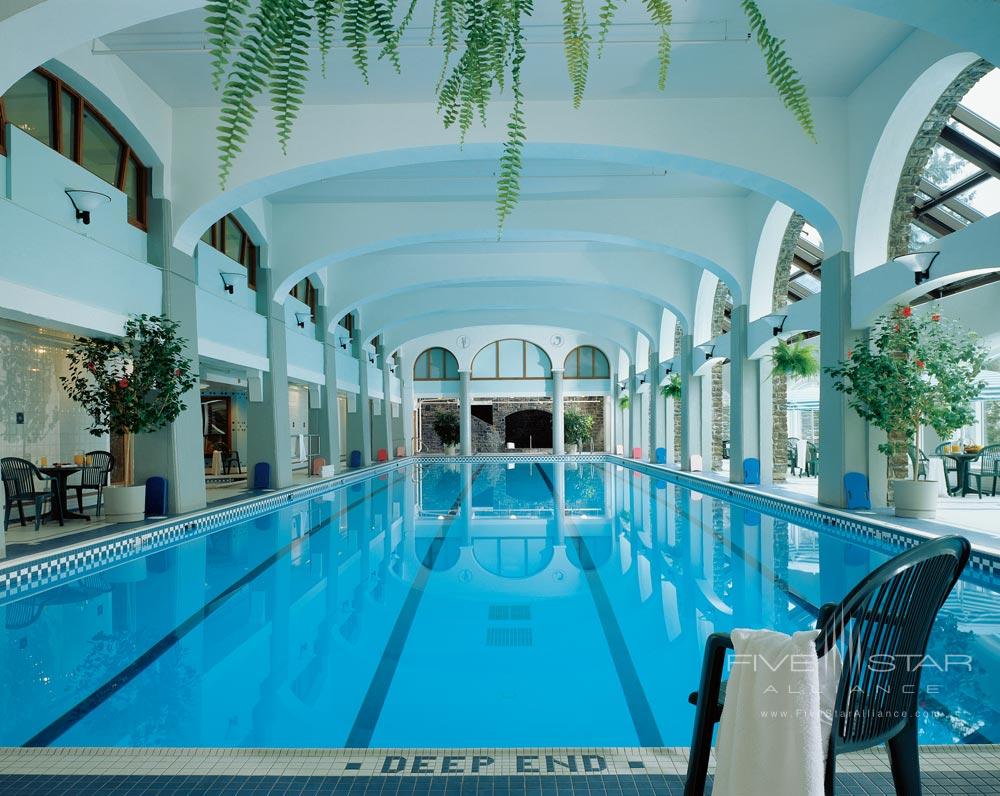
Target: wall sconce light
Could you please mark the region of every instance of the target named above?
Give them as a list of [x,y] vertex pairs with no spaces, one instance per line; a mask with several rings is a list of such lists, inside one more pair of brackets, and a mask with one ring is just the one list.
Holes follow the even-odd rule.
[[915,252],[895,257],[894,261],[903,265],[914,272],[914,281],[915,285],[919,285],[929,278],[930,270],[933,263],[939,253],[938,251],[924,251],[920,252]]
[[695,349],[705,354],[705,359],[706,361],[712,358],[715,346],[714,344],[703,344],[695,347]]
[[339,338],[338,342],[342,350],[347,351],[350,343],[349,338]]
[[783,330],[788,315],[775,313],[764,316],[762,319],[772,326],[772,330],[773,336],[778,336]]
[[639,385],[640,387],[646,383],[646,375],[644,374],[639,377]]
[[368,352],[368,358],[369,364],[375,365],[376,361],[376,354],[371,352]]
[[305,324],[306,320],[311,320],[311,314],[309,313],[296,312],[295,314],[296,323],[298,328],[305,328]]
[[233,272],[223,272],[219,272],[223,283],[224,291],[230,294],[234,294],[235,278],[245,277],[245,273]]
[[669,365],[665,365],[664,368],[664,376],[668,376],[672,374],[673,370],[673,367]]
[[94,191],[79,189],[65,189],[65,193],[69,198],[76,212],[75,219],[86,225],[90,224],[92,212],[102,205],[111,203],[111,196]]

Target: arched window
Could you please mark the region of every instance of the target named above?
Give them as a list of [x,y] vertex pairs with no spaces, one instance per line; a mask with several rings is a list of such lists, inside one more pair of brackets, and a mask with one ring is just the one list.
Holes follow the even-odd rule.
[[551,379],[551,363],[548,356],[541,348],[524,340],[506,339],[489,344],[478,353],[473,362],[471,375],[473,379]]
[[229,214],[211,226],[200,239],[205,243],[246,267],[248,287],[252,289],[256,289],[256,275],[259,256],[259,249],[234,215]]
[[318,298],[318,293],[316,288],[307,276],[295,284],[289,292],[289,295],[305,304],[309,307],[311,319],[315,323]]
[[15,82],[0,99],[0,154],[7,154],[4,124],[9,123],[82,166],[126,195],[129,222],[143,230],[147,228],[148,197],[150,181],[147,169],[137,157],[127,142],[101,114],[77,92],[44,69],[36,69]]
[[458,364],[454,354],[439,346],[426,350],[418,356],[414,365],[414,372],[413,376],[415,381],[440,380],[459,380]]
[[603,352],[593,346],[580,346],[569,353],[564,364],[564,378],[570,379],[609,378],[610,374],[609,362]]

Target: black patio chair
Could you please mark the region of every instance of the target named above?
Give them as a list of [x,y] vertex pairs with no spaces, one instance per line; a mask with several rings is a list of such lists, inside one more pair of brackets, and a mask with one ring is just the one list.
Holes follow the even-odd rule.
[[945,447],[950,447],[957,443],[949,442],[944,442],[937,445],[934,451],[934,455],[941,458],[943,464],[946,489],[950,494],[953,488],[951,480],[949,478],[949,474],[954,474],[957,484],[957,464],[954,460],[947,457]]
[[976,479],[977,485],[976,490],[981,500],[984,491],[983,484],[984,479],[992,479],[991,496],[995,497],[997,493],[997,480],[1000,475],[1000,445],[990,445],[983,448],[977,460],[978,468],[969,471],[969,477]]
[[[842,655],[843,669],[834,706],[834,721],[827,753],[825,793],[833,796],[836,755],[883,744],[887,745],[896,793],[902,796],[921,796],[917,734],[917,708],[921,668],[909,663],[923,660],[934,620],[969,559],[970,543],[962,537],[950,536],[923,543],[892,558],[861,581],[839,604],[825,604],[819,611],[816,627],[821,631],[815,643],[818,658],[836,646]],[[688,698],[697,707],[684,796],[700,796],[704,793],[714,725],[720,720],[726,689],[722,678],[727,651],[733,648],[729,634],[715,633],[707,639],[699,691]]]
[[223,470],[226,475],[230,475],[231,469],[235,464],[238,474],[242,474],[242,465],[238,451],[234,449],[222,449]]
[[798,469],[798,475],[802,475],[804,463],[798,462],[798,438],[790,437],[787,440],[787,450],[789,471],[791,475],[795,475]]
[[918,449],[915,445],[909,444],[907,450],[911,467],[917,470],[918,478],[926,479],[927,475],[927,467],[929,460],[927,456],[922,450]]
[[97,500],[96,515],[100,516],[103,500],[103,489],[108,485],[115,462],[113,455],[106,451],[93,451],[86,454],[86,460],[91,462],[81,470],[81,479],[80,484],[68,487],[76,491],[79,512],[83,513],[83,491],[88,490],[97,492]]
[[53,492],[48,489],[40,491],[36,490],[36,481],[53,483],[55,479],[42,473],[30,461],[14,457],[6,457],[0,460],[0,474],[4,487],[5,498],[4,515],[4,529],[8,528],[11,510],[16,503],[21,525],[26,525],[23,504],[26,501],[34,505],[35,531],[39,530],[43,517],[43,508],[46,501],[52,501]]

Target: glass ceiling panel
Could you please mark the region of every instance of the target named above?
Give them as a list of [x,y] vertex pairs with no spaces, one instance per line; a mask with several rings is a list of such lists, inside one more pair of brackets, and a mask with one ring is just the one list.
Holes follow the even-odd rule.
[[962,99],[961,104],[989,121],[995,125],[1000,127],[1000,69],[995,68],[976,83]]
[[817,230],[813,226],[808,223],[804,223],[800,236],[818,249],[822,249],[823,244],[822,239]]
[[934,147],[923,174],[924,178],[940,189],[945,190],[980,171],[978,167],[938,143]]
[[920,251],[926,248],[928,244],[934,242],[937,238],[925,230],[911,223],[909,229],[909,249],[911,252],[916,251]]
[[986,216],[992,215],[1000,211],[1000,179],[991,178],[972,189],[956,197],[959,201]]
[[948,126],[970,139],[993,152],[1000,157],[1000,144],[997,143],[973,130],[966,125],[954,119],[949,119]]

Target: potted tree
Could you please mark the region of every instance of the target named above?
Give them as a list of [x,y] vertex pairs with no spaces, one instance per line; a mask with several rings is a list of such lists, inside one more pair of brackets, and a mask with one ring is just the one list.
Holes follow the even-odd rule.
[[[947,439],[958,429],[974,420],[971,403],[981,391],[984,383],[976,378],[985,364],[987,354],[974,335],[955,322],[943,320],[938,311],[915,315],[910,306],[897,306],[892,312],[877,319],[870,331],[870,344],[849,352],[847,359],[826,370],[834,379],[834,388],[850,396],[850,406],[864,419],[887,432],[889,441],[880,445],[878,449],[888,457],[905,452],[910,444],[916,446],[920,426],[932,427],[942,439]],[[919,467],[913,467],[912,478],[893,480],[896,516],[928,518],[934,516],[938,483],[919,478]]]
[[196,379],[191,370],[191,361],[182,354],[187,341],[177,335],[177,324],[165,317],[142,315],[126,320],[123,336],[118,339],[77,338],[67,355],[69,364],[68,375],[60,377],[65,393],[85,409],[93,421],[89,431],[97,437],[109,434],[121,436],[124,456],[122,485],[106,489],[104,501],[106,514],[109,519],[120,521],[142,521],[145,513],[145,485],[134,486],[134,435],[156,431],[174,421],[183,410],[182,396],[194,386]]
[[435,415],[432,424],[433,429],[442,442],[447,455],[452,456],[457,455],[457,448],[460,438],[460,422],[457,413],[453,412],[439,412]]
[[564,412],[564,439],[567,445],[567,452],[571,454],[578,453],[586,439],[590,438],[593,432],[594,420],[593,416],[571,409]]

